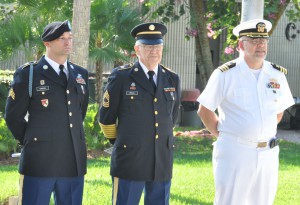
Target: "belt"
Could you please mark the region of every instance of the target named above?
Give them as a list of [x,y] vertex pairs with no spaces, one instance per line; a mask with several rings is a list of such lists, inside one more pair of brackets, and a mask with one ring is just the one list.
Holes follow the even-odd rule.
[[248,145],[255,148],[265,148],[269,147],[271,149],[278,145],[280,141],[280,139],[275,137],[272,138],[268,141],[257,141],[259,142],[252,141],[245,139],[234,136],[224,135],[226,136],[222,136],[222,137],[234,139],[239,143],[243,144]]

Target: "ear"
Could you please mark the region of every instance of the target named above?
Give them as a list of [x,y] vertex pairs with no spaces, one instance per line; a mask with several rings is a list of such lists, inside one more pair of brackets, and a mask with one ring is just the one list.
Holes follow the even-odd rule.
[[43,42],[43,43],[45,47],[49,47],[50,45],[50,43],[48,42]]
[[244,42],[241,40],[239,40],[238,43],[238,49],[244,51],[245,50],[244,47]]
[[139,51],[139,46],[136,45],[135,44],[134,49],[136,53],[137,55]]

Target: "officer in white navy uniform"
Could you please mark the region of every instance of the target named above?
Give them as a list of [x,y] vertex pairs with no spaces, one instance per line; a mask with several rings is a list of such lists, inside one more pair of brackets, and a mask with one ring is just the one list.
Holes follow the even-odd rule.
[[104,95],[103,104],[100,110],[100,126],[106,138],[109,139],[114,146],[111,158],[111,174],[113,178],[113,194],[112,205],[138,205],[143,191],[145,190],[144,205],[169,205],[169,200],[173,161],[173,127],[175,126],[179,108],[180,90],[179,76],[169,69],[159,64],[161,60],[163,47],[163,36],[167,31],[166,27],[159,23],[147,23],[139,25],[132,29],[131,34],[136,40],[134,48],[139,59],[135,64],[118,67],[113,70],[108,80]]
[[[253,19],[255,20],[246,21],[234,28],[233,33],[239,37],[238,42],[238,48],[240,52],[240,57],[217,68],[212,74],[204,90],[197,100],[200,104],[198,114],[209,131],[213,134],[218,137],[214,144],[213,155],[213,168],[215,184],[215,194],[214,205],[272,205],[276,194],[278,178],[279,158],[278,160],[279,151],[278,140],[276,136],[277,125],[283,116],[284,110],[294,104],[294,101],[285,76],[287,69],[269,62],[265,60],[267,52],[269,37],[268,33],[272,26],[270,22],[262,19]],[[218,108],[218,115],[214,114]]]
[[[72,45],[72,35],[69,21],[62,22],[54,22],[47,25],[44,29],[42,37],[43,42],[46,48],[46,54],[37,62],[27,63],[16,70],[13,81],[11,85],[5,111],[5,120],[14,137],[23,146],[20,159],[19,171],[21,175],[20,184],[20,189],[19,204],[26,205],[49,205],[50,198],[53,191],[56,205],[78,205],[82,204],[82,199],[84,179],[86,172],[86,146],[83,125],[88,103],[89,92],[88,87],[88,71],[68,61],[67,58],[71,51]],[[28,112],[28,120],[23,119]],[[30,77],[31,64],[33,77]]]

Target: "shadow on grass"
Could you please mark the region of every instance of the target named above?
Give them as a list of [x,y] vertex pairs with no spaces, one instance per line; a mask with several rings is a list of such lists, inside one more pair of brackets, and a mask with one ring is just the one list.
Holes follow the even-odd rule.
[[176,161],[177,164],[195,163],[199,163],[199,161],[210,162],[211,162],[212,154],[212,147],[213,139],[208,138],[188,137],[176,137],[175,140],[174,157]]

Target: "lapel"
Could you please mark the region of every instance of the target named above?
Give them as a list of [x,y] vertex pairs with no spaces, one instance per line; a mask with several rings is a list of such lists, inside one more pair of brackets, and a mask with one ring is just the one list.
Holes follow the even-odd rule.
[[155,94],[151,85],[151,84],[148,79],[142,68],[138,62],[136,62],[132,68],[130,72],[130,76],[131,78],[148,92],[153,95],[155,95]]
[[60,86],[64,86],[63,83],[58,75],[55,71],[50,65],[44,58],[44,55],[40,60],[38,64],[38,68],[40,68],[40,71],[41,75],[42,75],[48,79],[56,83],[62,85]]
[[164,90],[165,87],[170,87],[169,83],[168,85],[169,81],[169,77],[165,70],[159,65],[158,68],[158,73],[157,86],[157,90],[159,90],[157,91]]
[[77,85],[76,84],[76,78],[78,74],[77,70],[75,69],[74,69],[73,65],[71,65],[68,61],[67,65],[68,63],[68,71],[69,75],[67,88],[68,87]]

